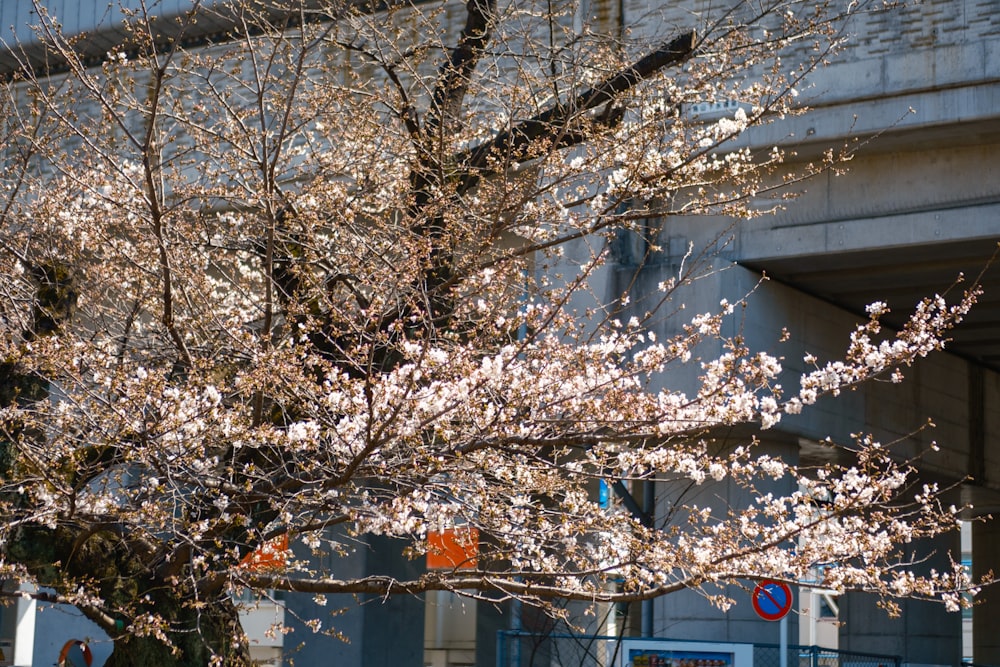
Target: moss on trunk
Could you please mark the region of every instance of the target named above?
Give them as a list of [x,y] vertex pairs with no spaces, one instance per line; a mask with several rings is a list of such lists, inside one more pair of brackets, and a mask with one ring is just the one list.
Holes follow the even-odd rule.
[[212,665],[228,667],[249,667],[253,664],[239,621],[238,612],[232,600],[227,598],[196,604],[191,600],[178,599],[169,586],[150,593],[149,609],[170,624],[165,634],[173,647],[163,642],[161,638],[127,633],[115,639],[113,652],[104,667],[134,667],[152,665],[159,667],[198,667]]

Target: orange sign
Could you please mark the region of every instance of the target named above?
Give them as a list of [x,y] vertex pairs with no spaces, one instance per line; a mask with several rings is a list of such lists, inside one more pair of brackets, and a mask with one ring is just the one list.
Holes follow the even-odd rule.
[[430,530],[427,537],[428,547],[426,564],[428,569],[473,569],[477,568],[479,532],[475,527],[460,527],[439,532]]
[[287,532],[270,540],[260,546],[241,560],[240,566],[252,571],[284,569],[287,561],[286,554],[289,544]]

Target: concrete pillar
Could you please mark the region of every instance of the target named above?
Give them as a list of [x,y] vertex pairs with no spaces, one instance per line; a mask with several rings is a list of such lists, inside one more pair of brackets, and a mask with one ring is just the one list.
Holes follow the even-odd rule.
[[[363,665],[367,667],[424,667],[424,598],[410,595],[392,595],[384,599],[380,596],[330,595],[324,605],[317,604],[312,595],[290,592],[284,596],[287,611],[286,622],[295,631],[286,635],[284,665]],[[317,569],[348,578],[376,574],[392,576],[400,580],[416,579],[424,572],[423,560],[412,560],[403,555],[405,541],[378,536],[364,536],[364,542],[358,541],[357,550],[345,556],[315,555]],[[315,632],[303,622],[310,619],[320,619],[322,630],[333,629],[347,638],[346,642],[337,637]],[[292,544],[294,549],[301,550],[300,557],[310,557],[300,544]],[[338,534],[332,533],[331,538],[338,539]]]
[[[31,667],[32,663],[35,637],[36,615],[36,600],[20,598],[16,602],[14,606],[16,610],[16,623],[15,642],[12,663],[20,667]],[[20,589],[30,591],[35,590],[34,586],[21,584]]]
[[[710,593],[724,593],[736,601],[735,606],[724,612],[710,604],[702,595],[688,591],[682,591],[654,600],[653,625],[653,636],[672,639],[724,642],[780,644],[782,623],[763,620],[754,611],[751,600],[752,582],[746,582],[746,587],[729,586],[723,591],[709,589]],[[687,480],[673,485],[665,481],[657,485],[658,518],[665,516],[676,500],[703,508],[710,507],[719,516],[725,516],[726,509],[749,505],[758,494],[752,494],[728,480],[720,483],[707,482],[692,488]],[[799,448],[797,443],[772,441],[760,443],[754,450],[756,454],[779,457],[790,464],[798,464]],[[776,495],[788,495],[797,489],[795,479],[788,478],[772,482],[760,481],[760,491],[771,491]],[[791,644],[797,643],[799,635],[799,617],[793,612],[787,618],[787,641]],[[683,524],[686,518],[682,515],[675,518],[675,523]],[[799,591],[792,589],[797,604]]]
[[[425,605],[422,597],[404,594],[387,597],[368,596],[365,602],[363,636],[362,663],[366,667],[424,667],[424,655]],[[416,579],[424,572],[424,560],[411,560],[403,555],[404,541],[378,536],[369,536],[368,571],[373,573],[388,574],[402,580]]]
[[[878,598],[871,594],[851,593],[840,597],[840,647],[842,651],[900,656],[904,664],[912,667],[936,665],[951,666],[960,664],[962,657],[962,613],[946,611],[942,603],[912,600],[901,600],[901,616],[891,619],[886,612],[878,606]],[[960,535],[955,531],[931,540],[922,540],[913,544],[913,553],[916,557],[929,556],[928,560],[917,567],[917,571],[927,571],[933,568],[942,571],[950,570],[949,553],[957,562],[960,549]]]
[[[973,661],[978,664],[1000,664],[1000,635],[997,631],[997,620],[1000,615],[1000,588],[995,585],[983,590],[976,598],[977,603],[973,610]],[[989,520],[984,522],[974,522],[972,526],[973,574],[977,579],[991,571],[995,574],[1000,572],[1000,521]]]
[[481,600],[476,602],[476,667],[497,667],[497,631],[510,629],[511,603],[507,601],[488,602]]

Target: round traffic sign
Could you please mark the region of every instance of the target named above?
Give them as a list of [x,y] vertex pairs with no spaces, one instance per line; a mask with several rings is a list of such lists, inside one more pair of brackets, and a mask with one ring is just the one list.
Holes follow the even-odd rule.
[[779,620],[789,613],[793,604],[793,599],[790,587],[786,583],[769,580],[765,580],[757,584],[752,595],[752,604],[755,611],[761,618],[771,621]]

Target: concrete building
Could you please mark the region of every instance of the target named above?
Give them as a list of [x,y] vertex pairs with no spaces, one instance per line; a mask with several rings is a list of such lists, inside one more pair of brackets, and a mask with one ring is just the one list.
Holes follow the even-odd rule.
[[[718,272],[700,282],[688,301],[693,311],[707,311],[723,298],[742,298],[766,274],[770,279],[751,296],[752,318],[742,325],[750,348],[774,350],[781,326],[794,336],[780,350],[792,372],[806,351],[823,358],[842,355],[847,333],[872,300],[887,301],[899,325],[920,297],[949,289],[960,272],[976,277],[988,264],[1000,240],[1000,0],[925,0],[857,17],[849,27],[853,42],[833,63],[813,76],[801,97],[814,111],[756,131],[741,140],[754,147],[792,146],[803,161],[828,146],[861,141],[847,175],[827,174],[811,181],[783,212],[739,226],[714,260]],[[955,335],[950,350],[919,363],[902,386],[873,384],[781,425],[763,445],[791,461],[805,462],[833,455],[821,440],[849,441],[851,433],[870,432],[885,442],[895,442],[901,456],[917,454],[934,439],[941,447],[920,460],[924,478],[956,486],[956,503],[970,501],[983,516],[1000,508],[1000,268],[984,273],[985,298]],[[403,597],[386,602],[343,600],[352,610],[332,619],[352,643],[316,636],[293,618],[316,612],[310,600],[285,598],[294,632],[283,640],[296,665],[466,664],[474,654],[478,665],[490,664],[495,629],[510,624],[491,604],[455,611],[465,621],[448,624],[441,614],[453,601],[440,599],[432,614],[422,600]],[[906,602],[901,619],[888,619],[870,597],[854,593],[837,599],[822,590],[799,593],[803,613],[791,621],[792,642],[835,644],[841,649],[901,656],[906,665],[956,665],[963,656],[961,616],[926,603]],[[624,237],[611,267],[602,274],[609,299],[617,297],[617,286],[634,282],[636,304],[680,263],[689,244],[713,244],[730,221],[673,218],[659,229],[661,251],[650,256]],[[647,627],[657,636],[718,641],[778,641],[777,627],[758,620],[747,603],[724,616],[696,596],[680,594],[661,599],[645,609]],[[16,637],[34,637],[33,663],[17,656],[7,664],[49,666],[63,639],[94,637],[95,655],[109,649],[83,620],[21,602],[0,610],[0,648]],[[115,41],[118,10],[103,0],[48,2],[67,30],[91,34],[81,46],[99,58]],[[1000,664],[1000,591],[986,590],[973,613],[972,658],[979,664]],[[373,539],[356,557],[337,566],[352,573],[419,567],[396,556],[396,545]],[[972,523],[971,562],[976,572],[1000,571],[1000,523]],[[16,41],[9,28],[33,22],[29,2],[4,2],[0,4],[0,35],[10,48]],[[601,3],[602,20],[627,25],[645,14],[646,0]],[[934,545],[935,559],[961,558],[957,534]],[[163,0],[163,15],[186,8],[187,0]],[[19,31],[28,58],[41,57]],[[690,16],[678,6],[676,23],[683,26]],[[12,65],[10,54],[0,54],[0,69]],[[913,433],[929,418],[937,428]],[[26,656],[22,640],[13,655]],[[225,28],[205,23],[206,33]],[[393,643],[382,637],[391,626]],[[444,630],[461,627],[455,637]]]

